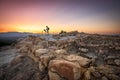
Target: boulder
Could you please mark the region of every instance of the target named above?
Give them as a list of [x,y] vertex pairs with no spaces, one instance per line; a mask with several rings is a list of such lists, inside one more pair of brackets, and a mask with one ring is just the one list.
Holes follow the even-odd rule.
[[115,56],[108,56],[107,55],[106,60],[111,59],[115,59],[117,57]]
[[63,49],[59,49],[61,50],[57,50],[55,51],[57,55],[62,55],[67,54],[67,51]]
[[114,74],[109,74],[107,77],[112,80],[120,80],[120,77]]
[[120,60],[119,59],[115,59],[114,61],[116,65],[120,66]]
[[120,50],[120,47],[115,47],[116,50]]
[[89,67],[92,60],[91,60],[87,58],[82,57],[82,56],[73,55],[69,55],[65,57],[66,60],[78,63],[80,66],[85,67]]
[[49,49],[39,49],[35,51],[35,56],[39,56],[45,54],[49,52]]
[[114,65],[115,64],[114,59],[109,59],[105,62],[109,65]]
[[84,75],[82,76],[84,76],[82,80],[91,80],[91,76],[90,73],[92,73],[88,70],[86,71],[85,71]]
[[48,72],[49,76],[49,80],[64,80],[59,76],[60,75],[51,71]]
[[31,47],[31,52],[29,53],[35,53],[36,50],[43,48],[43,46],[41,45],[33,45],[32,49]]
[[[70,80],[77,80],[81,78],[82,78],[82,77],[84,70],[83,68],[78,65],[77,66],[74,62],[70,62],[65,60],[52,60],[49,65],[49,76],[50,80],[64,80],[65,79]],[[63,79],[59,79],[62,78],[63,78]]]
[[113,77],[116,78],[116,76],[114,76],[114,69],[111,67],[107,65],[103,66],[105,65],[101,65],[97,67],[96,66],[97,71],[101,73],[101,74],[106,76],[108,78],[113,80],[117,80],[116,79],[112,79]]
[[108,80],[107,77],[104,76],[100,79],[103,80]]
[[39,57],[35,56],[35,55],[31,53],[27,55],[35,61],[35,62],[39,62]]
[[43,72],[45,71],[45,67],[41,61],[39,61],[39,69],[42,73]]
[[84,48],[79,48],[80,51],[86,53],[88,52],[88,49]]
[[17,48],[17,52],[22,53],[27,53],[28,51],[28,47],[24,46],[21,46],[18,50]]
[[53,59],[55,56],[51,54],[45,54],[40,56],[39,57],[39,68],[41,72],[44,72],[46,68],[47,70],[48,66],[48,65],[51,59]]
[[56,56],[52,55],[43,55],[39,57],[40,61],[42,62],[45,67],[47,67],[50,60],[54,58]]
[[100,78],[101,76],[102,75],[98,72],[92,72],[92,75],[97,78]]
[[98,52],[102,54],[103,52],[104,54],[104,50],[100,49],[99,50]]

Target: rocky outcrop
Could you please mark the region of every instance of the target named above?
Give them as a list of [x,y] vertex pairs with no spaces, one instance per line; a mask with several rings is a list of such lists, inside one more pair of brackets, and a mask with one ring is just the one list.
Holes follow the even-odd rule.
[[40,71],[39,72],[38,64],[37,64],[30,58],[26,56],[17,56],[10,64],[6,64],[0,67],[0,80],[42,80],[43,76],[44,77]]
[[75,64],[75,63],[64,60],[52,60],[49,65],[49,76],[50,80],[62,80],[60,79],[65,80],[63,79],[72,80],[77,80],[81,78],[83,74],[84,70],[84,68],[83,70],[80,66]]
[[[119,71],[117,74],[116,73],[114,69],[116,69],[108,65],[103,66],[102,64],[101,66],[99,66],[96,68],[101,74],[106,76],[107,78],[106,79],[109,78],[107,79],[114,80],[119,80],[120,78],[120,77],[116,75],[118,74],[120,73]],[[105,79],[105,78],[106,77],[102,78],[103,79]]]
[[[93,35],[89,34],[73,32],[72,34],[71,32],[70,35],[78,36],[76,37],[78,38],[63,40],[47,41],[39,37],[30,36],[24,39],[19,42],[15,46],[17,50],[21,55],[14,58],[10,64],[0,67],[0,80],[120,80],[120,53],[119,55],[120,38],[112,36],[105,36],[94,34]],[[57,37],[61,38],[58,34]],[[93,53],[96,55],[91,54],[89,53]],[[69,34],[65,34],[68,36]]]

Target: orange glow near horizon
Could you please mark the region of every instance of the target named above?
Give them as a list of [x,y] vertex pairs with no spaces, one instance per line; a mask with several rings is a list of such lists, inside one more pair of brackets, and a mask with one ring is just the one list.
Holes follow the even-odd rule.
[[[111,28],[107,29],[103,28],[97,29],[99,28],[91,28],[93,27],[88,28],[84,28],[78,27],[79,28],[73,27],[59,27],[61,26],[56,27],[52,26],[51,28],[50,26],[50,33],[58,33],[62,30],[67,31],[68,32],[78,30],[76,31],[83,32],[92,33],[107,34],[111,33],[110,34],[112,33],[115,34],[120,34],[119,30],[117,29]],[[2,27],[4,28],[0,27],[0,32],[23,32],[38,33],[44,33],[43,29],[46,27],[41,27],[33,25],[32,26],[30,25],[20,25],[22,26],[8,27]]]
[[77,2],[73,1],[75,0],[67,2],[61,1],[55,0],[57,1],[53,1],[47,0],[49,1],[40,0],[34,1],[36,0],[21,0],[13,1],[5,0],[4,2],[4,0],[0,2],[0,32],[24,32],[39,33],[43,33],[46,25],[50,27],[50,33],[58,33],[62,30],[69,32],[72,31],[76,31],[76,30],[80,32],[92,33],[109,34],[120,34],[120,25],[119,20],[120,22],[119,15],[119,9],[115,7],[116,8],[110,9],[116,5],[117,5],[114,1],[109,3],[104,1],[94,1],[82,2],[81,0]]

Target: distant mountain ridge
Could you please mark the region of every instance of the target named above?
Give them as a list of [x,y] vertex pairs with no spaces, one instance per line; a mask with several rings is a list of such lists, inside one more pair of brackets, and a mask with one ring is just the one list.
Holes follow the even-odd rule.
[[20,37],[24,37],[30,35],[32,35],[36,36],[41,34],[28,33],[26,32],[21,33],[23,32],[7,32],[5,33],[0,33],[0,37],[18,37],[18,36]]
[[27,37],[29,35],[40,36],[42,34],[36,34],[24,32],[23,33],[19,32],[3,32],[5,33],[0,33],[0,46],[10,45],[10,44],[14,42],[19,38]]

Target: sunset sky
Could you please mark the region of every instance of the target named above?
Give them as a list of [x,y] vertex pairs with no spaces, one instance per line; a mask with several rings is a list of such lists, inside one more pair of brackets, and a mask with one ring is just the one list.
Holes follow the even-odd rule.
[[61,31],[62,30],[68,31],[72,31],[77,30],[81,32],[94,33],[113,33],[120,34],[120,0],[0,0],[0,32],[26,32],[41,33],[45,27],[45,26],[49,26],[50,28],[50,33],[57,33]]

